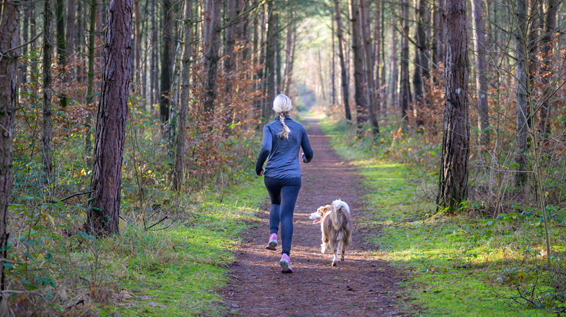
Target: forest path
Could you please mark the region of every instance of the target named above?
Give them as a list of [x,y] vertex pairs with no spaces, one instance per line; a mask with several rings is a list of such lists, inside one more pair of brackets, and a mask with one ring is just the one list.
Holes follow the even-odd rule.
[[[232,276],[227,287],[223,291],[223,295],[233,314],[238,312],[243,316],[404,316],[396,306],[397,293],[400,289],[398,273],[384,261],[377,261],[370,250],[375,247],[364,242],[366,234],[356,225],[364,215],[363,212],[362,189],[359,176],[351,165],[345,162],[331,149],[328,138],[320,131],[315,118],[308,118],[303,122],[315,154],[312,163],[302,165],[302,186],[296,205],[294,216],[294,233],[291,254],[293,274],[281,274],[279,264],[281,245],[280,239],[276,252],[265,249],[269,234],[268,211],[262,210],[259,225],[249,230],[245,236],[242,244],[236,252],[237,259],[232,266]],[[337,267],[331,267],[331,251],[322,255],[320,251],[321,238],[320,225],[314,225],[308,216],[320,206],[328,204],[335,199],[342,199],[349,204],[354,220],[353,244],[346,251],[345,262],[338,262]]]

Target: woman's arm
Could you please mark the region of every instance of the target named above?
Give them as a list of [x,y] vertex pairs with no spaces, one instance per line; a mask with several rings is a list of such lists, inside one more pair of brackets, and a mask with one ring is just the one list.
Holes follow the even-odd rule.
[[263,169],[263,165],[267,159],[271,151],[272,147],[272,135],[269,129],[266,124],[263,130],[263,136],[262,147],[256,162],[256,173],[259,177],[262,173]]
[[313,151],[311,146],[306,132],[303,127],[303,132],[301,145],[304,153],[303,154],[302,158],[304,163],[308,163],[312,160],[313,156]]

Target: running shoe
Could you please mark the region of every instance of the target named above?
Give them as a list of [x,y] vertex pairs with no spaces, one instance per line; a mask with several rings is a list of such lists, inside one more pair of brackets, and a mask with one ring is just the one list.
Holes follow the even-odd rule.
[[269,242],[267,246],[266,245],[266,249],[275,251],[278,243],[277,242],[277,235],[276,233],[272,233],[269,238]]
[[281,273],[293,273],[293,270],[292,270],[289,256],[286,254],[282,254],[281,260],[280,261],[280,265],[282,269]]

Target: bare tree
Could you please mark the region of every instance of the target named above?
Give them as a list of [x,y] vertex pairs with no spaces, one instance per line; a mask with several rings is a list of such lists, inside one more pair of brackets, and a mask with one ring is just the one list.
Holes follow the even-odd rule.
[[468,191],[468,158],[470,149],[469,132],[468,70],[469,64],[467,56],[468,46],[466,4],[465,0],[444,0],[444,8],[443,17],[446,24],[445,35],[445,46],[446,50],[444,75],[445,87],[444,131],[443,135],[441,165],[439,176],[439,190],[437,201],[438,207],[444,207],[452,211],[458,208],[461,201],[467,199]]
[[[65,8],[63,0],[56,0],[56,21],[57,37],[56,41],[57,49],[57,56],[59,72],[62,76],[61,75],[63,86],[68,80],[65,69],[66,65],[66,46],[65,27],[64,10]],[[67,95],[63,92],[59,94],[60,105],[64,109],[67,105]]]
[[[12,155],[17,92],[17,71],[19,52],[18,48],[20,43],[19,32],[19,8],[15,1],[2,0],[0,6],[2,9],[0,12],[0,57],[0,80],[0,126],[2,130],[0,133],[0,256],[3,260],[8,258],[8,241],[9,237],[8,228],[8,210],[12,179]],[[8,316],[7,301],[8,295],[3,292],[6,288],[4,265],[0,262],[0,301],[1,313]]]
[[[548,10],[546,14],[546,17],[544,29],[544,35],[542,39],[542,56],[543,62],[541,66],[545,74],[542,79],[549,87],[548,73],[552,70],[553,50],[554,45],[552,43],[557,30],[556,25],[557,14],[560,3],[560,0],[548,0],[547,4]],[[545,100],[541,106],[540,115],[540,121],[539,130],[543,132],[543,137],[547,137],[551,134],[550,122],[549,124],[551,110],[549,100]]]
[[87,231],[92,234],[100,236],[119,234],[119,221],[123,151],[128,110],[128,96],[130,80],[131,59],[131,41],[133,0],[110,0],[107,6],[107,15],[105,57],[102,87],[97,119],[95,154],[91,182],[91,192],[89,200],[87,218],[85,225]]
[[473,40],[475,53],[476,69],[477,73],[476,77],[477,95],[477,106],[480,119],[478,121],[479,128],[481,135],[481,142],[482,146],[487,147],[490,141],[489,128],[488,97],[487,99],[488,89],[488,85],[486,63],[486,43],[484,33],[484,29],[482,13],[482,0],[472,0],[473,22]]
[[398,106],[398,99],[397,95],[398,83],[398,76],[399,72],[398,68],[397,49],[397,33],[395,13],[393,12],[391,15],[391,51],[390,66],[391,70],[390,75],[391,76],[390,81],[390,92],[391,108],[394,108]]

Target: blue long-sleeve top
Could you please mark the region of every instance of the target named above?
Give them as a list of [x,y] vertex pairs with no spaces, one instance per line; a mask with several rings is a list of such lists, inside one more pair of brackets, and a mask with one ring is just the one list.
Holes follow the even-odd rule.
[[306,164],[311,161],[313,157],[313,152],[306,132],[303,126],[293,120],[288,116],[285,117],[285,123],[291,131],[287,139],[277,136],[282,130],[282,125],[278,117],[272,122],[264,126],[262,147],[256,163],[256,174],[260,175],[266,159],[269,159],[266,165],[264,175],[268,177],[277,178],[294,178],[301,177],[301,173],[299,159],[299,150],[302,147],[304,153],[303,160]]

